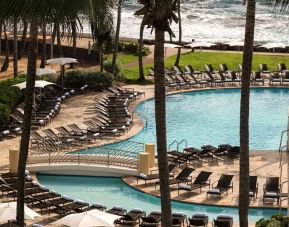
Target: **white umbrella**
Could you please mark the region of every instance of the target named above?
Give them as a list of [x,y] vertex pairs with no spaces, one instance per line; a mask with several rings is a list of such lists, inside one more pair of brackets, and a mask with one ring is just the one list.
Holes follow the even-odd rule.
[[78,63],[77,59],[73,58],[53,58],[55,59],[50,59],[45,62],[48,64],[59,64],[61,67],[61,72],[62,84],[63,86],[64,72],[64,65],[67,64],[74,63]]
[[[8,203],[0,203],[0,222],[6,222],[12,220],[16,220],[16,214],[17,206],[16,202],[10,202]],[[40,215],[29,208],[25,205],[24,207],[25,219],[34,220],[35,217],[41,217],[41,215]]]
[[[36,76],[48,75],[52,74],[56,74],[56,70],[43,68],[37,68],[36,71]],[[24,73],[26,76],[27,72],[27,71],[25,71]]]
[[64,225],[72,227],[114,227],[114,222],[118,219],[122,217],[120,216],[119,216],[111,214],[94,209],[87,212],[72,214],[66,216],[50,224],[55,224]]
[[50,59],[45,62],[48,64],[56,64],[63,65],[73,63],[78,63],[78,60],[74,58],[53,58],[55,59]]
[[178,45],[170,43],[164,43],[164,47],[167,48],[182,48],[183,46]]
[[244,46],[244,42],[240,41],[233,41],[226,43],[226,44],[232,47],[243,47]]
[[269,43],[265,44],[259,47],[262,47],[268,49],[280,48],[284,48],[287,46],[285,44],[281,43]]
[[[52,83],[44,80],[36,80],[35,83],[35,87],[39,88],[43,88],[49,85],[52,85],[56,83]],[[21,90],[26,88],[26,82],[24,82],[17,84],[11,86],[13,86],[17,87]]]
[[189,47],[194,48],[201,47],[199,48],[206,47],[210,47],[215,45],[214,43],[206,42],[195,42],[191,43],[186,45],[185,46]]

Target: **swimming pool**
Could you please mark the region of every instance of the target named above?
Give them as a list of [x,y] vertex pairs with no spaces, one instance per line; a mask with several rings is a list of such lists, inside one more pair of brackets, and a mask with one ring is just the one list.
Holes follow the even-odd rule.
[[[155,210],[160,210],[160,199],[156,197],[140,192],[128,186],[119,178],[96,177],[74,176],[65,176],[45,175],[39,174],[38,179],[40,183],[48,187],[49,189],[53,189],[63,195],[67,195],[75,199],[81,199],[90,203],[97,202],[105,205],[109,208],[118,205],[128,209],[139,208],[143,209],[148,213]],[[190,217],[194,212],[208,213],[210,220],[211,220],[219,214],[229,214],[234,217],[236,222],[238,217],[238,212],[237,208],[202,205],[196,205],[173,201],[172,206],[173,212],[184,212]],[[249,222],[254,223],[263,217],[268,218],[274,214],[278,213],[278,209],[250,209],[249,214]]]
[[[210,144],[217,146],[220,144],[226,144],[239,145],[239,124],[240,102],[240,89],[218,89],[214,90],[204,90],[189,92],[167,96],[167,137],[168,145],[175,140],[180,141],[185,139],[189,146],[200,147],[204,144]],[[289,96],[289,89],[283,88],[252,88],[250,99],[250,149],[269,150],[278,150],[282,130],[287,129]],[[154,117],[154,99],[140,103],[136,108],[136,112],[141,112],[140,116],[145,116],[146,127],[137,134],[128,140],[144,143],[155,143],[156,137]],[[107,145],[116,148],[124,142]]]

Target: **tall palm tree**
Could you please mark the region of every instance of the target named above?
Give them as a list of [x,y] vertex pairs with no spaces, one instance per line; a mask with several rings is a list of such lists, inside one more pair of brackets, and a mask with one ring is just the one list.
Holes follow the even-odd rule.
[[28,29],[28,22],[26,18],[22,18],[23,24],[23,31],[22,35],[21,42],[19,50],[18,59],[21,59],[25,50],[26,46],[27,33]]
[[145,6],[137,11],[134,15],[144,15],[146,18],[146,22],[150,28],[151,27],[155,29],[155,46],[154,50],[155,94],[155,111],[156,133],[158,165],[159,170],[160,182],[161,205],[162,215],[162,227],[172,227],[171,206],[171,199],[169,181],[167,151],[166,124],[166,101],[165,97],[166,93],[165,88],[164,61],[164,33],[169,32],[170,37],[174,36],[170,26],[171,21],[178,22],[178,18],[174,13],[176,10],[176,1],[170,0],[159,0],[157,1],[143,0],[138,1]]
[[116,62],[117,58],[118,51],[119,39],[120,31],[121,21],[121,17],[122,5],[124,1],[125,0],[119,0],[118,3],[117,21],[116,32],[115,32],[114,49],[112,61],[112,73],[115,75]]
[[240,169],[239,192],[239,220],[240,226],[244,227],[248,227],[248,219],[249,197],[249,108],[250,86],[250,77],[252,68],[253,48],[254,36],[255,20],[255,16],[256,4],[255,0],[247,0],[246,28],[245,29],[245,40],[243,53],[242,74],[241,98],[240,115]]
[[[179,31],[179,45],[181,45],[182,41],[182,30],[181,15],[181,0],[178,0],[177,7],[178,15],[179,23],[178,21]],[[181,54],[181,48],[178,48],[178,50],[175,63],[174,65],[177,65],[175,66],[179,65],[180,58]]]
[[47,25],[45,21],[44,20],[42,27],[42,50],[41,59],[40,68],[45,68],[46,54],[47,50],[46,45],[47,47],[47,40],[46,33],[47,35],[46,26]]
[[146,22],[146,17],[143,17],[140,28],[140,35],[139,39],[138,54],[139,70],[139,79],[140,81],[144,81],[145,79],[143,68],[143,56],[142,52],[143,48],[143,35]]
[[18,19],[16,16],[13,20],[13,39],[14,37],[13,44],[14,44],[13,47],[13,65],[14,77],[15,79],[18,75]]
[[1,72],[3,72],[7,70],[9,66],[9,57],[10,53],[9,48],[9,42],[7,32],[7,25],[5,21],[3,23],[3,29],[5,41],[5,57],[4,62],[1,68]]

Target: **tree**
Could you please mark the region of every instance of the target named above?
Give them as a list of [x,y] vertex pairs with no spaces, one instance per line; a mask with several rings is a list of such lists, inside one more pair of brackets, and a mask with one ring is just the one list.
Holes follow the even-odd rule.
[[142,52],[143,48],[143,35],[146,22],[145,19],[146,21],[145,16],[142,20],[140,28],[140,34],[138,50],[138,54],[139,70],[139,79],[140,81],[144,81],[145,79],[143,68],[143,56]]
[[255,16],[256,4],[255,0],[247,0],[247,13],[246,17],[245,40],[243,53],[242,74],[241,96],[240,117],[240,169],[239,192],[239,222],[240,226],[244,227],[248,227],[248,219],[249,197],[249,108],[250,86],[250,77],[252,68],[253,48],[254,36],[255,20]]
[[18,34],[17,35],[18,31],[18,28],[17,30],[18,24],[18,19],[16,16],[13,20],[13,39],[14,37],[13,44],[14,44],[13,47],[13,65],[14,77],[15,79],[18,75],[18,36],[17,38]]
[[[179,31],[179,45],[181,45],[182,41],[182,30],[181,15],[181,9],[180,4],[181,6],[181,0],[178,0],[177,7],[178,15],[179,23],[178,21]],[[175,66],[179,65],[180,58],[181,54],[181,48],[178,48],[178,50],[175,63],[174,65],[177,65]]]
[[26,18],[24,18],[22,19],[23,23],[23,30],[21,42],[19,50],[18,59],[19,60],[21,59],[24,53],[26,46],[27,33],[28,29],[28,22]]
[[159,0],[157,1],[143,0],[138,1],[145,6],[137,11],[134,15],[143,15],[146,19],[146,25],[155,29],[154,65],[155,93],[155,111],[156,133],[158,165],[159,171],[161,200],[162,220],[162,227],[172,227],[171,197],[170,192],[168,166],[167,151],[166,128],[166,100],[164,64],[164,33],[169,32],[170,37],[174,36],[170,26],[171,21],[178,22],[178,18],[174,13],[176,10],[176,1],[168,0]]
[[9,53],[10,55],[9,48],[9,42],[7,32],[6,22],[4,20],[3,27],[5,42],[5,57],[4,62],[1,68],[1,72],[3,72],[7,70],[9,66]]
[[42,27],[42,50],[41,59],[40,68],[45,68],[46,57],[47,47],[46,49],[47,44],[46,29],[46,23],[44,20]]
[[119,0],[118,3],[117,21],[117,25],[116,30],[114,44],[114,49],[112,61],[112,73],[115,75],[116,62],[117,58],[118,51],[119,39],[120,31],[121,21],[121,17],[122,5],[124,0]]

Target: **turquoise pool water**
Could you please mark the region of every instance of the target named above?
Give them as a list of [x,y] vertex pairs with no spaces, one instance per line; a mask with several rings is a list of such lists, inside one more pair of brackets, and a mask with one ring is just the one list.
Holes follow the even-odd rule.
[[[74,176],[65,176],[45,175],[39,174],[38,179],[40,183],[59,192],[59,193],[67,195],[75,199],[81,199],[91,203],[96,202],[104,204],[109,208],[118,205],[127,209],[140,208],[144,209],[148,213],[155,210],[160,210],[160,199],[140,192],[128,186],[119,178],[90,177]],[[200,205],[195,205],[178,202],[172,202],[172,207],[174,212],[183,212],[190,216],[195,212],[207,213],[211,220],[219,214],[229,214],[233,216],[236,222],[238,217],[238,210],[235,208]],[[249,219],[250,223],[254,223],[262,217],[269,218],[274,214],[278,213],[278,209],[250,209],[249,214]]]
[[[239,145],[239,124],[240,102],[240,89],[221,89],[217,90],[205,90],[183,93],[183,95],[178,94],[167,96],[167,137],[168,145],[175,140],[180,141],[184,139],[188,142],[188,146],[200,147],[204,144],[211,144],[216,146],[220,144],[228,143],[234,145]],[[252,88],[250,99],[250,149],[278,150],[280,141],[281,131],[287,128],[289,99],[289,89],[271,88]],[[140,132],[128,140],[146,143],[155,142],[156,138],[154,116],[154,99],[143,102],[137,106],[136,112],[141,112],[141,116],[146,116],[147,122],[147,127]],[[119,147],[122,142],[108,146]]]

